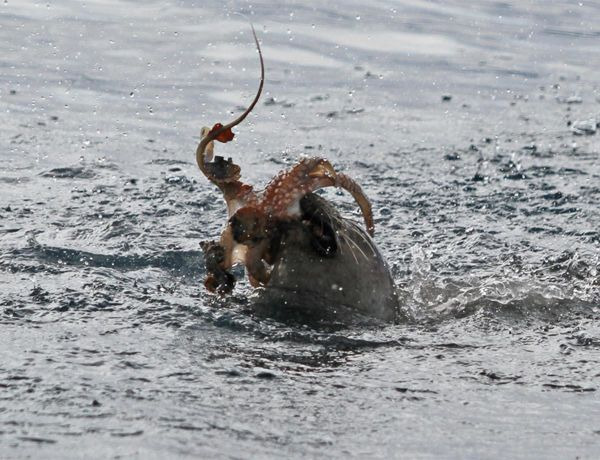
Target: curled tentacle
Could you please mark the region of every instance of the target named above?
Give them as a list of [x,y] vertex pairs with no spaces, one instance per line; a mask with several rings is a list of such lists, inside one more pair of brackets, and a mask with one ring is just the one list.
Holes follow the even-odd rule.
[[353,179],[346,175],[335,171],[333,167],[327,160],[320,158],[310,158],[302,160],[289,171],[281,172],[267,187],[263,193],[263,200],[261,205],[265,213],[277,216],[284,216],[299,212],[296,208],[299,201],[303,196],[322,188],[335,186],[348,191],[359,205],[369,234],[373,237],[374,231],[373,215],[370,202],[359,185]]
[[265,261],[265,254],[268,250],[269,242],[267,239],[257,244],[254,244],[248,247],[245,257],[244,264],[246,268],[250,282],[253,287],[266,286],[269,280],[271,272],[271,268]]
[[[239,208],[257,203],[257,197],[253,190],[252,186],[240,182],[240,167],[230,159],[226,160],[222,157],[214,157],[214,140],[225,143],[234,139],[233,128],[244,120],[256,105],[261,95],[264,83],[264,65],[261,48],[253,26],[252,32],[259,55],[261,71],[259,87],[254,99],[245,111],[233,121],[225,125],[217,122],[212,128],[204,127],[201,131],[201,140],[196,151],[196,161],[203,174],[212,182],[220,188],[227,204],[228,212],[230,218]],[[247,248],[234,240],[232,233],[232,228],[229,224],[223,232],[219,243],[213,242],[207,242],[202,245],[205,255],[208,275],[204,284],[209,291],[225,294],[233,289],[235,281],[229,270],[235,262],[246,261]],[[267,279],[261,271],[258,276]]]
[[342,173],[338,173],[336,177],[336,181],[335,185],[349,192],[360,207],[367,230],[370,236],[374,236],[374,224],[371,204],[369,200],[358,183],[348,176]]
[[[263,192],[262,206],[265,212],[272,214],[276,216],[290,214],[290,208],[295,206],[304,195],[320,188],[334,185],[336,173],[331,165],[327,160],[319,158],[304,158],[295,166],[290,170],[281,172],[270,182]],[[292,212],[298,213],[300,208],[292,210]]]
[[199,167],[209,180],[214,181],[208,173],[205,167],[206,159],[205,155],[208,153],[208,161],[212,160],[212,152],[214,139],[224,143],[233,140],[234,134],[231,129],[243,121],[253,109],[259,100],[264,84],[264,63],[261,48],[253,26],[251,26],[254,39],[259,55],[261,70],[261,76],[258,90],[253,100],[246,110],[237,118],[231,122],[225,125],[217,122],[212,129],[205,127],[201,129],[201,141],[197,147],[196,156],[197,162]]
[[261,71],[259,87],[254,99],[248,107],[238,118],[227,124],[216,123],[213,128],[203,127],[201,131],[201,140],[196,151],[196,161],[201,171],[207,178],[221,189],[228,206],[230,217],[239,207],[256,202],[256,196],[251,186],[240,182],[240,167],[230,159],[226,160],[222,157],[215,157],[213,162],[214,140],[225,143],[231,141],[234,137],[233,128],[244,120],[256,105],[261,95],[264,83],[264,65],[261,48],[253,26],[252,32],[259,55]]

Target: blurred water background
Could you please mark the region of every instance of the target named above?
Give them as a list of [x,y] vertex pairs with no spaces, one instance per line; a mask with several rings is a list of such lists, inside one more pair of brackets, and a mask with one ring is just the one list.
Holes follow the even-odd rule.
[[[599,230],[600,12],[600,2],[542,1],[284,1],[4,1],[0,5],[0,458],[300,458],[597,458],[600,447],[600,289]],[[206,294],[199,241],[217,236],[225,220],[225,209],[214,188],[199,173],[193,159],[201,126],[231,119],[253,98],[260,71],[247,19],[255,24],[264,52],[267,77],[264,98],[232,142],[218,150],[241,163],[245,180],[259,186],[304,154],[323,156],[359,181],[374,203],[377,242],[392,268],[408,321],[389,326],[322,329],[258,318],[249,311],[249,286],[242,282],[232,297],[222,301]],[[349,197],[327,191],[349,217],[360,219]]]

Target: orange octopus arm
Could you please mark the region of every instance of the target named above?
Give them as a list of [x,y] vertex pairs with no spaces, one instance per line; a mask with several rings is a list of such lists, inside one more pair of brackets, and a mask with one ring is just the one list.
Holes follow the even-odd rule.
[[[235,135],[232,131],[232,127],[225,127],[225,130],[221,123],[216,123],[207,135],[211,136],[215,136],[214,139],[225,144],[233,139]],[[218,134],[214,135],[218,132]]]
[[353,197],[360,208],[369,234],[373,237],[374,229],[372,210],[370,202],[359,185],[350,177],[341,173],[336,173],[332,166],[327,160],[320,158],[307,158],[302,160],[290,170],[279,173],[269,184],[263,193],[263,199],[260,205],[264,213],[281,217],[287,216],[288,210],[305,195],[321,188],[335,186],[347,190]]

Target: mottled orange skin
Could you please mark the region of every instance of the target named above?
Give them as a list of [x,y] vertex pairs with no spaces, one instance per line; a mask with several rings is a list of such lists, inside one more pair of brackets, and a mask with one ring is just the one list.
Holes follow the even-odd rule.
[[287,212],[288,208],[306,194],[317,189],[323,180],[327,180],[326,176],[318,177],[310,176],[318,167],[328,165],[330,168],[329,161],[319,158],[307,158],[302,160],[290,170],[281,172],[271,181],[262,193],[262,199],[259,205],[260,209],[265,213],[283,217]]
[[291,213],[297,209],[296,205],[303,196],[321,188],[333,186],[343,188],[351,193],[361,208],[368,232],[372,237],[374,228],[371,207],[370,203],[360,187],[354,180],[344,174],[335,172],[329,161],[318,157],[303,159],[290,170],[281,172],[271,181],[260,195],[256,197],[258,202],[249,203],[267,216],[275,218],[296,217]]

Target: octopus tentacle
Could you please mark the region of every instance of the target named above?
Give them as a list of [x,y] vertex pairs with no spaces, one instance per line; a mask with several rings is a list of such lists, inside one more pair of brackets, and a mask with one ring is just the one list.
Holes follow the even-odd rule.
[[[242,206],[256,201],[256,196],[249,185],[240,182],[240,167],[230,159],[226,161],[221,157],[216,157],[213,163],[214,147],[214,141],[227,142],[233,140],[234,134],[231,129],[243,121],[255,107],[261,95],[264,84],[264,63],[261,48],[253,25],[251,25],[254,40],[259,54],[261,73],[259,87],[253,100],[246,110],[236,119],[225,125],[218,123],[211,128],[205,127],[201,128],[201,140],[196,151],[196,161],[203,174],[212,182],[220,188],[223,193],[229,209],[236,209]],[[231,203],[238,199],[240,203]]]
[[[216,140],[223,142],[227,142],[233,139],[234,135],[230,130],[244,120],[254,108],[260,98],[264,84],[264,74],[265,76],[264,63],[261,48],[253,25],[251,24],[253,36],[259,55],[261,71],[260,81],[258,90],[253,100],[246,110],[237,118],[231,122],[225,125],[218,123],[214,125],[212,129],[205,127],[201,129],[201,141],[198,146],[196,153],[197,162],[202,172],[206,174],[204,166],[206,161],[205,154],[208,146]],[[210,181],[212,179],[207,175]]]
[[367,230],[370,236],[374,236],[374,224],[371,204],[369,200],[358,183],[348,176],[342,173],[338,173],[336,177],[336,181],[335,185],[349,192],[360,207]]
[[302,198],[306,194],[319,188],[333,184],[335,172],[329,161],[319,158],[304,158],[295,166],[290,170],[281,172],[270,182],[263,192],[262,207],[265,212],[276,216],[288,214],[288,209]]
[[[261,48],[253,26],[251,25],[254,39],[259,55],[261,71],[260,81],[258,90],[253,100],[246,110],[236,119],[224,126],[219,123],[215,124],[212,129],[204,126],[201,131],[201,140],[196,151],[196,160],[199,168],[208,180],[217,185],[222,192],[227,205],[229,217],[242,207],[257,203],[258,198],[252,187],[240,181],[240,167],[230,159],[226,160],[222,157],[215,157],[213,162],[214,150],[214,141],[227,142],[233,140],[234,134],[231,130],[245,119],[258,102],[264,85],[264,65]],[[209,291],[225,294],[231,291],[235,284],[235,279],[229,271],[235,262],[246,262],[246,247],[237,243],[233,237],[231,227],[228,225],[223,232],[219,242],[206,242],[202,244],[206,259],[207,275],[205,286]]]
[[302,196],[322,188],[335,186],[348,191],[360,207],[369,235],[374,236],[374,227],[372,211],[370,202],[359,185],[350,177],[342,173],[337,173],[327,160],[320,158],[309,158],[302,160],[289,171],[281,172],[267,187],[263,193],[262,209],[265,213],[280,216],[287,215]]
[[251,285],[254,287],[258,287],[261,285],[266,285],[270,278],[271,270],[264,260],[264,256],[268,249],[269,242],[265,240],[256,245],[250,245],[246,251],[245,260],[245,265]]

